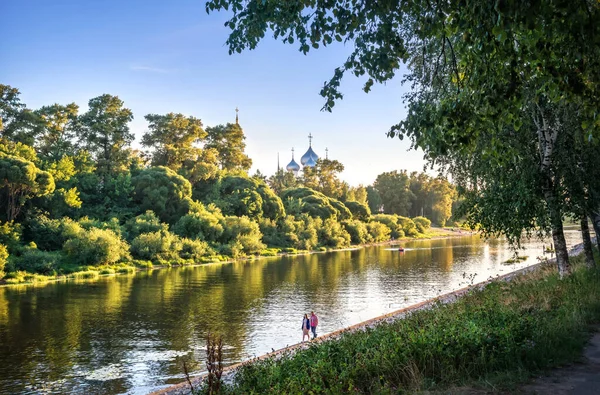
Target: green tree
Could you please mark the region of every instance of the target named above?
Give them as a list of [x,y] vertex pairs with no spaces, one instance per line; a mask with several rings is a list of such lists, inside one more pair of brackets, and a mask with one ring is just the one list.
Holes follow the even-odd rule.
[[103,186],[107,184],[109,177],[114,174],[124,171],[128,168],[129,153],[127,149],[135,137],[130,131],[128,124],[133,120],[132,110],[124,107],[124,103],[116,96],[105,94],[90,100],[88,104],[89,110],[80,116],[80,126],[78,130],[78,137],[88,151],[96,159],[96,171],[100,177]]
[[346,195],[349,187],[348,184],[340,180],[338,176],[344,169],[343,164],[336,160],[322,159],[318,159],[314,168],[306,167],[303,170],[303,176],[302,178],[304,186],[320,192],[331,198],[340,199]]
[[[53,192],[55,187],[54,180],[51,174],[38,168],[34,162],[35,158],[35,153],[31,155],[29,150],[24,146],[19,143],[15,144],[0,140],[0,201],[2,201],[5,210],[2,215],[6,221],[12,221],[17,217],[25,203],[33,197],[46,195]],[[26,152],[25,157],[20,155],[19,151]]]
[[35,133],[36,117],[32,111],[26,108],[25,104],[21,102],[19,90],[7,85],[0,84],[0,137],[8,139],[14,142],[20,142],[29,145],[33,145],[36,139]]
[[132,179],[133,190],[133,201],[140,213],[151,210],[159,217],[161,221],[172,224],[188,212],[191,202],[191,184],[184,178],[167,167],[160,166],[146,169],[142,171]]
[[367,186],[366,188],[367,196],[367,200],[371,213],[380,213],[382,210],[383,202],[382,204],[381,196],[377,190],[372,186]]
[[74,103],[66,105],[55,104],[50,106],[45,106],[33,112],[37,118],[36,127],[36,149],[41,158],[50,162],[54,162],[59,161],[64,155],[73,155],[73,149],[72,138],[74,137],[78,119],[78,113],[79,107]]
[[383,207],[385,213],[402,215],[407,216],[411,207],[411,203],[414,198],[414,196],[409,188],[409,178],[405,171],[393,171],[383,173],[377,176],[373,186],[380,196]]
[[221,169],[226,170],[249,170],[252,165],[252,161],[244,152],[246,145],[243,130],[239,124],[228,123],[225,125],[219,125],[212,127],[206,127],[207,137],[205,147],[215,149],[218,153],[218,159]]
[[142,137],[141,144],[152,149],[152,166],[166,166],[177,172],[186,161],[196,161],[201,153],[201,149],[197,146],[207,135],[203,128],[201,120],[192,116],[187,117],[182,114],[169,113],[165,115],[149,114],[144,117],[149,123],[149,130]]
[[[492,158],[502,149],[500,136],[509,129],[518,134],[533,133],[537,138],[539,152],[537,189],[523,184],[511,184],[523,191],[534,189],[544,201],[557,252],[557,264],[561,276],[569,272],[568,256],[562,228],[560,189],[553,157],[557,136],[565,123],[565,116],[561,112],[571,104],[577,104],[582,123],[592,141],[600,135],[596,119],[600,89],[600,46],[595,44],[600,32],[600,3],[587,1],[575,2],[552,0],[532,4],[528,2],[485,2],[472,7],[461,1],[433,2],[418,0],[403,2],[372,2],[342,1],[305,3],[284,7],[275,2],[213,0],[206,3],[207,11],[232,8],[235,16],[226,23],[232,30],[227,42],[231,53],[255,47],[268,28],[288,43],[298,42],[302,52],[338,41],[350,41],[355,44],[352,53],[320,92],[327,99],[324,108],[329,111],[342,96],[339,90],[341,79],[347,71],[359,76],[369,75],[363,90],[369,91],[374,82],[384,82],[393,78],[404,62],[410,67],[406,78],[416,89],[407,95],[408,119],[393,127],[389,135],[410,136],[415,147],[422,148],[433,163],[443,163],[449,155],[456,159],[460,156],[467,161],[475,144]],[[493,224],[496,229],[507,229],[518,223],[528,223],[530,219],[523,217],[518,220]],[[513,147],[505,161],[520,160],[518,147]],[[497,180],[477,179],[476,183],[489,181],[495,184]]]

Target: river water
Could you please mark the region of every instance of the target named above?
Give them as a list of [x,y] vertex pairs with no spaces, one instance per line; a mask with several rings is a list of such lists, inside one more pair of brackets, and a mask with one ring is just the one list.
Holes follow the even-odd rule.
[[[484,241],[477,236],[405,242],[405,253],[385,246],[299,256],[278,257],[231,263],[155,270],[129,275],[106,277],[93,281],[70,281],[43,285],[0,288],[0,394],[30,393],[143,394],[182,380],[182,360],[186,360],[191,372],[203,372],[205,339],[207,332],[222,334],[224,341],[224,358],[228,365],[301,341],[301,315],[314,309],[320,319],[319,334],[327,333],[416,303],[462,287],[536,263],[544,242],[526,241],[519,255],[530,256],[526,261],[511,265],[503,263],[514,255],[505,241],[498,240]],[[578,243],[581,237],[578,231],[566,231],[569,246]]]

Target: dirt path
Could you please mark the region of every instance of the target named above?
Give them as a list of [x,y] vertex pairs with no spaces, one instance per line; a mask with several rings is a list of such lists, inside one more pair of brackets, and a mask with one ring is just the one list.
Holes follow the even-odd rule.
[[566,367],[552,370],[548,376],[538,378],[520,389],[520,394],[561,395],[596,395],[600,394],[600,334],[598,331],[592,338],[584,350],[583,356],[583,360],[579,363]]

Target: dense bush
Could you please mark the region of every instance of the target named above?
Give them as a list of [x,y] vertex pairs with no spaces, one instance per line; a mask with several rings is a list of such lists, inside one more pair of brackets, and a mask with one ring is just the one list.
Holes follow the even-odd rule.
[[403,230],[405,236],[407,236],[412,237],[417,236],[418,233],[416,225],[413,221],[412,219],[406,217],[398,216],[397,219],[399,227]]
[[391,231],[388,226],[380,222],[374,221],[367,224],[368,231],[370,235],[373,242],[383,242],[389,240],[390,238]]
[[2,223],[0,222],[0,243],[6,246],[9,252],[10,252],[19,247],[19,243],[22,235],[22,229],[21,224],[16,223],[12,222],[6,222]]
[[421,216],[413,218],[413,221],[415,224],[418,232],[423,233],[428,229],[429,229],[431,225],[431,221],[424,217]]
[[3,278],[5,274],[4,269],[9,255],[7,247],[1,244],[0,245],[0,279],[2,279]]
[[281,195],[286,211],[293,214],[298,214],[305,213],[313,217],[324,219],[338,216],[339,212],[331,203],[330,199],[322,193],[313,190],[309,188],[302,187],[300,188],[292,188],[284,190]]
[[390,237],[396,239],[404,236],[404,233],[402,229],[401,225],[398,224],[398,215],[382,214],[378,214],[372,217],[373,221],[379,222],[387,226],[390,231]]
[[65,242],[69,239],[74,237],[84,229],[79,223],[69,218],[51,219],[43,215],[37,215],[27,219],[24,229],[24,236],[25,240],[34,242],[40,250],[49,251],[61,250]]
[[110,264],[121,261],[125,261],[130,259],[129,250],[127,243],[111,230],[105,229],[92,228],[88,230],[83,230],[78,233],[72,238],[66,241],[63,248],[69,259],[72,263],[83,265],[97,265]]
[[345,221],[342,223],[345,229],[351,237],[351,242],[354,244],[364,244],[372,241],[372,238],[370,234],[368,229],[367,224],[358,220],[352,220],[348,221]]
[[25,247],[19,256],[14,258],[15,269],[33,273],[48,275],[54,274],[58,269],[64,258],[61,251],[43,251],[33,247]]
[[371,211],[368,205],[359,202],[353,201],[347,201],[343,203],[349,210],[351,212],[354,219],[358,219],[362,221],[368,221],[371,215]]
[[263,181],[243,176],[231,175],[227,175],[218,182],[219,197],[213,201],[222,211],[224,215],[246,216],[253,219],[267,218],[272,219],[282,218],[285,214],[284,206],[281,200]]
[[134,187],[133,202],[142,213],[148,210],[152,210],[163,222],[170,223],[174,223],[182,216],[188,212],[191,202],[192,191],[190,182],[167,167],[160,166],[144,169],[131,179]]
[[319,245],[326,247],[339,248],[350,246],[351,237],[339,222],[332,218],[327,219],[321,222],[317,217],[316,221]]
[[207,242],[198,240],[194,240],[185,238],[180,239],[181,245],[181,249],[179,252],[179,256],[183,259],[192,261],[196,263],[200,262],[201,258],[206,255],[210,255],[210,249]]
[[350,210],[340,201],[336,199],[330,198],[329,197],[329,202],[334,208],[337,211],[336,216],[337,220],[341,221],[342,220],[347,220],[352,219],[352,214]]
[[257,254],[267,246],[261,242],[262,236],[258,224],[252,221],[247,217],[243,216],[241,217],[227,216],[222,219],[223,232],[219,240],[223,247],[222,252],[235,257],[250,254]]
[[195,239],[204,240],[210,242],[215,242],[221,238],[224,229],[222,223],[224,217],[219,209],[213,205],[206,207],[199,203],[195,203],[188,214],[179,219],[173,228],[174,232],[180,236]]
[[179,259],[179,252],[182,248],[182,243],[178,237],[167,231],[162,230],[159,231],[141,234],[134,239],[131,244],[131,252],[134,258],[144,260],[150,260],[160,264]]
[[296,249],[303,250],[313,250],[317,247],[319,242],[318,237],[316,220],[311,217],[307,214],[303,214],[299,219],[300,220],[294,222],[296,227],[295,231],[297,236],[297,240],[294,246]]
[[121,237],[123,232],[118,219],[114,216],[106,221],[99,221],[101,220],[86,217],[82,217],[78,222],[83,229],[89,230],[93,228],[110,230],[120,237]]
[[141,234],[162,231],[168,231],[168,225],[160,222],[160,219],[155,215],[153,211],[149,210],[146,212],[128,220],[125,224],[124,227],[126,231],[127,237],[128,240],[132,240]]

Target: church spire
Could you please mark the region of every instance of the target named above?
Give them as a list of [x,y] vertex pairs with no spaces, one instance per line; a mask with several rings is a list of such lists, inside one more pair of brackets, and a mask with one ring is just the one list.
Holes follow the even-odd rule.
[[236,125],[239,125],[239,120],[238,116],[239,110],[237,106],[236,107],[235,111],[236,113]]
[[328,149],[326,146],[325,150],[326,154],[326,159],[328,159]]
[[281,171],[280,170],[280,164],[279,155],[279,151],[277,154],[277,172]]
[[311,147],[312,139],[313,137],[311,133],[310,132],[308,136],[309,140],[309,147]]

